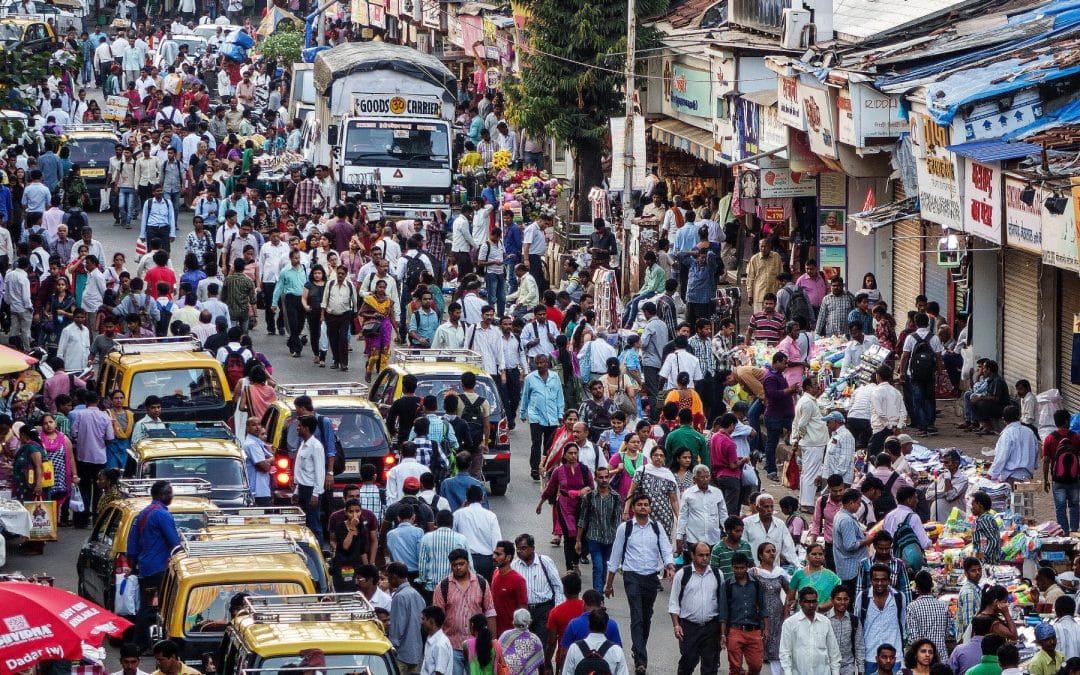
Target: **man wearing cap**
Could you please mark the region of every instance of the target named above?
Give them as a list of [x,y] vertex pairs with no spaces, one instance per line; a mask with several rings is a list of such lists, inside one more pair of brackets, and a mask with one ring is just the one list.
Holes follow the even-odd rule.
[[1044,621],[1035,627],[1035,640],[1040,649],[1027,665],[1027,672],[1033,675],[1055,675],[1062,667],[1064,660],[1063,654],[1057,650],[1057,638],[1055,629],[1052,625]]
[[410,476],[406,478],[402,487],[403,495],[396,503],[389,504],[383,515],[383,525],[384,529],[388,527],[392,529],[397,523],[399,514],[407,507],[411,509],[415,516],[414,522],[425,531],[434,529],[434,512],[418,495],[422,487],[419,478]]
[[838,411],[834,411],[822,418],[830,432],[830,438],[825,451],[825,456],[822,469],[822,475],[829,476],[836,474],[842,475],[845,485],[852,485],[854,477],[854,466],[855,438],[846,426],[843,414]]

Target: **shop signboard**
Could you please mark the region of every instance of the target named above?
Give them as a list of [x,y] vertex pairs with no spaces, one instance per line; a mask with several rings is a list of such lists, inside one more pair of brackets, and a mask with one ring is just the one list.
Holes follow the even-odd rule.
[[969,159],[964,162],[964,231],[996,244],[1000,244],[1002,240],[1001,175],[1000,166],[996,163],[983,164]]
[[849,88],[843,88],[838,91],[836,96],[837,108],[837,137],[838,141],[854,146],[858,146],[859,144],[856,132],[853,105]]
[[814,153],[828,158],[837,159],[836,138],[835,107],[829,90],[800,81],[798,85],[798,95],[803,113],[803,117],[811,148]]
[[483,42],[484,39],[481,18],[474,15],[459,15],[462,36],[463,48],[466,54],[483,59],[485,53]]
[[672,74],[670,84],[670,103],[673,110],[683,114],[709,119],[713,117],[710,72],[691,68],[676,63],[672,65]]
[[864,147],[868,138],[896,138],[906,131],[909,123],[900,117],[899,97],[884,94],[865,84],[851,83],[848,92],[850,99],[853,126],[856,140],[855,146]]
[[778,109],[776,105],[767,107],[761,106],[759,112],[759,147],[762,152],[775,149],[786,149],[788,144],[787,131],[787,126],[780,122]]
[[759,112],[761,107],[754,102],[738,99],[735,105],[735,114],[736,129],[739,142],[739,160],[761,153],[759,142]]
[[364,0],[351,0],[350,7],[350,18],[352,22],[362,26],[368,26],[368,3]]
[[1026,204],[1021,197],[1028,184],[1016,178],[1005,178],[1005,204],[1006,242],[1010,246],[1041,255],[1043,250],[1042,239],[1041,205],[1044,198],[1042,190],[1036,186],[1032,186],[1033,193],[1032,204]]
[[950,143],[950,130],[935,123],[929,116],[911,113],[911,130],[917,165],[920,212],[921,218],[954,230],[963,231],[961,187],[955,154],[945,149]]
[[786,168],[762,168],[760,172],[760,197],[766,198],[817,196],[817,184],[814,176],[806,173],[796,172]]
[[375,3],[369,3],[368,10],[368,14],[369,26],[382,29],[385,28],[385,6],[377,2]]
[[821,209],[819,213],[819,224],[818,233],[820,245],[842,246],[846,245],[846,209]]
[[1037,89],[1028,89],[1018,93],[1010,99],[1002,98],[992,98],[976,104],[968,115],[958,115],[954,118],[953,127],[957,132],[954,137],[963,137],[965,142],[989,139],[995,140],[1010,132],[1030,124],[1042,116],[1043,112],[1041,97]]
[[1069,193],[1060,196],[1068,199],[1061,214],[1050,213],[1046,205],[1046,198],[1056,195],[1043,191],[1040,199],[1034,203],[1040,207],[1042,229],[1043,263],[1075,272],[1080,271],[1080,260],[1078,260],[1076,224],[1077,220],[1075,212],[1076,201]]
[[798,130],[804,130],[803,114],[798,91],[799,86],[798,79],[780,76],[778,80],[778,101],[777,105],[779,121]]
[[437,30],[441,28],[441,6],[438,0],[422,0],[422,24],[423,26]]

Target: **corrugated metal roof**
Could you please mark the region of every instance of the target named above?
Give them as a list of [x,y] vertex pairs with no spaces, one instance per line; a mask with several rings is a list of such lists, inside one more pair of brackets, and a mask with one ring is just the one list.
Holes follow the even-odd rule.
[[778,91],[776,87],[772,88],[748,93],[739,94],[743,100],[767,107],[774,105],[778,102]]
[[907,0],[887,3],[876,0],[841,0],[835,3],[834,12],[834,29],[840,39],[853,39],[857,41],[875,36],[879,33],[915,22],[965,2],[967,0]]
[[1041,147],[1029,143],[1017,142],[1009,142],[998,140],[983,140],[947,146],[946,149],[956,154],[972,160],[985,163],[1011,160],[1038,155],[1041,151]]

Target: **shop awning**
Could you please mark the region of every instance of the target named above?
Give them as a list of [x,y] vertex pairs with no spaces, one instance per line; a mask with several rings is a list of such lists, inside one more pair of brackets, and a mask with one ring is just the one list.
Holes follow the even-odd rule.
[[752,102],[765,107],[769,107],[778,103],[778,92],[775,86],[774,88],[747,93],[742,93],[738,96],[746,101]]
[[1010,142],[994,139],[990,139],[946,146],[947,150],[971,160],[984,163],[1010,160],[1034,156],[1040,154],[1042,147],[1030,143],[1018,142]]
[[710,164],[716,163],[713,135],[709,132],[677,120],[669,120],[655,121],[651,128],[651,135],[653,139],[660,143],[680,150]]
[[911,197],[900,201],[894,202],[866,211],[850,215],[849,220],[855,225],[856,231],[867,236],[879,228],[903,220],[918,217],[919,211],[916,197]]

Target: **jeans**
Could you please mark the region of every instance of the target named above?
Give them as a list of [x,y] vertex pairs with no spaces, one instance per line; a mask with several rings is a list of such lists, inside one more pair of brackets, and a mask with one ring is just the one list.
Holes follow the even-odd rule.
[[764,416],[767,438],[764,449],[766,464],[766,473],[773,474],[777,473],[776,454],[776,450],[784,430],[790,428],[793,421],[793,417]]
[[239,327],[243,334],[247,334],[250,330],[253,318],[248,311],[232,316],[233,320],[233,324]]
[[1052,487],[1052,491],[1057,521],[1065,532],[1074,532],[1080,529],[1080,484],[1063,484],[1055,482]]
[[591,539],[587,541],[592,570],[592,588],[602,593],[604,588],[608,569],[608,562],[611,556],[612,544],[602,544]]
[[653,422],[658,421],[660,416],[660,406],[657,399],[660,389],[660,367],[642,366],[643,371],[645,386],[650,408],[650,417]]
[[283,301],[286,323],[288,327],[288,335],[287,346],[292,354],[298,356],[301,354],[303,345],[300,339],[300,335],[304,326],[304,314],[300,296],[287,294],[283,296]]
[[650,294],[640,293],[629,300],[626,305],[622,317],[622,326],[627,327],[632,325],[638,313],[639,303],[651,296]]
[[497,316],[502,317],[505,311],[506,297],[506,283],[505,274],[487,273],[484,275],[487,294],[487,302],[496,307]]
[[148,576],[139,576],[140,606],[134,622],[134,642],[142,649],[148,649],[151,645],[149,633],[149,629],[156,621],[158,606],[154,604],[154,600],[160,588],[164,572]]
[[532,472],[539,472],[541,455],[549,448],[556,426],[543,426],[538,423],[530,422],[531,447],[530,456],[530,468]]
[[910,381],[908,385],[912,400],[911,416],[916,429],[924,431],[933,424],[935,400],[933,390],[933,384]]
[[624,570],[624,587],[630,611],[631,621],[632,653],[635,666],[648,666],[647,644],[649,636],[654,606],[660,586],[659,579],[655,573],[645,575]]
[[761,432],[761,419],[764,409],[764,403],[759,399],[754,399],[749,406],[747,413],[747,422],[758,433],[750,439],[750,444],[751,450],[755,450],[759,452],[764,452],[764,441]]
[[314,533],[319,541],[321,548],[324,540],[320,512],[319,500],[312,506],[311,499],[314,490],[314,486],[297,485],[297,498],[298,504],[304,511],[308,528]]
[[180,191],[167,191],[164,195],[166,199],[169,199],[173,206],[174,212],[178,217],[180,212],[182,204],[182,197]]
[[134,188],[128,187],[120,187],[118,197],[119,210],[121,223],[126,227],[130,226],[133,218],[135,203],[135,192]]
[[453,675],[465,675],[466,672],[464,651],[456,649],[454,651]]
[[975,423],[974,411],[972,406],[971,399],[973,392],[969,390],[962,393],[963,406],[963,413],[965,422],[971,424]]

